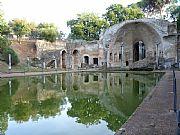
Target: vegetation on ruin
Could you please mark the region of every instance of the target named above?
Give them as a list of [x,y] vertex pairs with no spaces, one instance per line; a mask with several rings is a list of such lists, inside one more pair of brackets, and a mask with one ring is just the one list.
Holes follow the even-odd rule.
[[38,29],[39,39],[43,39],[47,41],[52,42],[56,41],[56,40],[58,36],[58,30],[56,26],[54,24],[50,23],[40,23],[37,28]]
[[[78,14],[76,18],[71,20],[67,21],[67,25],[70,29],[70,33],[67,39],[80,39],[90,41],[95,40],[99,40],[100,34],[102,32],[107,28],[115,24],[119,23],[123,21],[128,20],[143,18],[150,15],[156,15],[160,14],[162,17],[162,12],[166,11],[166,18],[174,20],[172,21],[177,21],[177,27],[180,32],[180,6],[176,5],[177,0],[141,0],[140,2],[131,4],[127,7],[123,7],[122,5],[118,4],[113,4],[106,8],[106,12],[101,16],[94,13],[84,13]],[[12,35],[16,35],[20,44],[22,37],[26,37],[29,39],[36,39],[45,40],[50,42],[54,42],[58,39],[60,40],[64,39],[65,35],[62,31],[59,31],[57,27],[52,23],[41,23],[37,24],[34,22],[28,22],[27,20],[18,18],[8,22],[4,21],[4,16],[2,10],[0,10],[0,60],[8,63],[8,54],[11,53],[12,57],[12,64],[16,65],[19,61],[16,54],[10,47],[11,42],[7,39]]]
[[5,61],[7,64],[9,60],[9,54],[11,54],[12,58],[12,65],[16,65],[19,61],[18,57],[17,56],[17,55],[14,50],[10,48],[10,44],[11,44],[9,40],[8,40],[6,36],[10,33],[10,28],[4,20],[3,14],[1,10],[0,13],[0,59],[1,61]]

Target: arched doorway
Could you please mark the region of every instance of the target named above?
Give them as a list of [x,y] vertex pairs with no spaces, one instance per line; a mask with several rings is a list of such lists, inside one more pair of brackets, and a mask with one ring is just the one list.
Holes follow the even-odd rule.
[[146,56],[146,52],[144,43],[141,41],[136,42],[133,46],[133,61],[135,62],[141,60],[143,60]]
[[74,50],[73,53],[73,68],[76,68],[77,70],[79,62],[78,55],[79,54],[78,50]]
[[88,65],[89,65],[89,57],[88,56],[84,56],[84,63]]
[[62,68],[66,68],[66,51],[64,51],[66,50],[62,51]]

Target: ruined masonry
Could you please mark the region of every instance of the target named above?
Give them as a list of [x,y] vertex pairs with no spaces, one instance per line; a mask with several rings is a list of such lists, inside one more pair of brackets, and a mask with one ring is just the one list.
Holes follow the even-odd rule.
[[136,20],[129,20],[113,26],[105,30],[101,35],[99,41],[95,41],[89,42],[72,40],[74,41],[58,41],[54,43],[50,43],[43,41],[36,41],[35,46],[35,55],[29,56],[34,59],[44,62],[44,67],[49,67],[53,66],[55,61],[58,68],[78,69],[79,68],[93,68],[97,67],[102,68],[116,68],[137,70],[140,69],[168,68],[170,68],[174,64],[179,62],[179,49],[178,44],[180,39],[177,33],[177,28],[175,23],[171,23],[165,20],[149,19],[138,19]]

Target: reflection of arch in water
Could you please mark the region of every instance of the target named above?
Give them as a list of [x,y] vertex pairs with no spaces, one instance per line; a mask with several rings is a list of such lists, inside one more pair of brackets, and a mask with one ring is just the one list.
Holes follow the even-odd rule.
[[67,89],[66,82],[66,74],[64,72],[62,75],[62,90],[66,90]]
[[75,49],[73,52],[73,60],[72,62],[73,64],[72,63],[73,69],[77,69],[79,65],[79,51]]
[[84,82],[87,83],[89,82],[89,75],[85,75],[84,78]]
[[145,84],[136,80],[133,79],[133,91],[134,95],[138,95],[142,97],[145,93]]
[[80,84],[79,75],[77,74],[73,74],[72,78],[73,86],[73,90],[76,91],[80,89]]
[[62,68],[66,68],[66,51],[64,49],[62,52]]

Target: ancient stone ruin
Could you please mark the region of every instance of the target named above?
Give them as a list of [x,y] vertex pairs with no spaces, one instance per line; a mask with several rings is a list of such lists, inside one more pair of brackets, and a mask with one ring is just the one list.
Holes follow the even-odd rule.
[[179,63],[178,42],[179,37],[177,33],[176,23],[171,23],[165,20],[155,19],[138,19],[136,20],[129,20],[113,26],[105,30],[101,35],[99,41],[93,41],[89,42],[83,41],[64,41],[52,43],[48,43],[44,41],[38,41],[35,43],[36,47],[36,56],[30,56],[31,58],[36,57],[40,65],[43,61],[46,67],[54,66],[55,60],[58,68],[78,69],[81,68],[104,68],[111,69],[134,70],[150,70],[160,68],[170,68],[174,63]]

